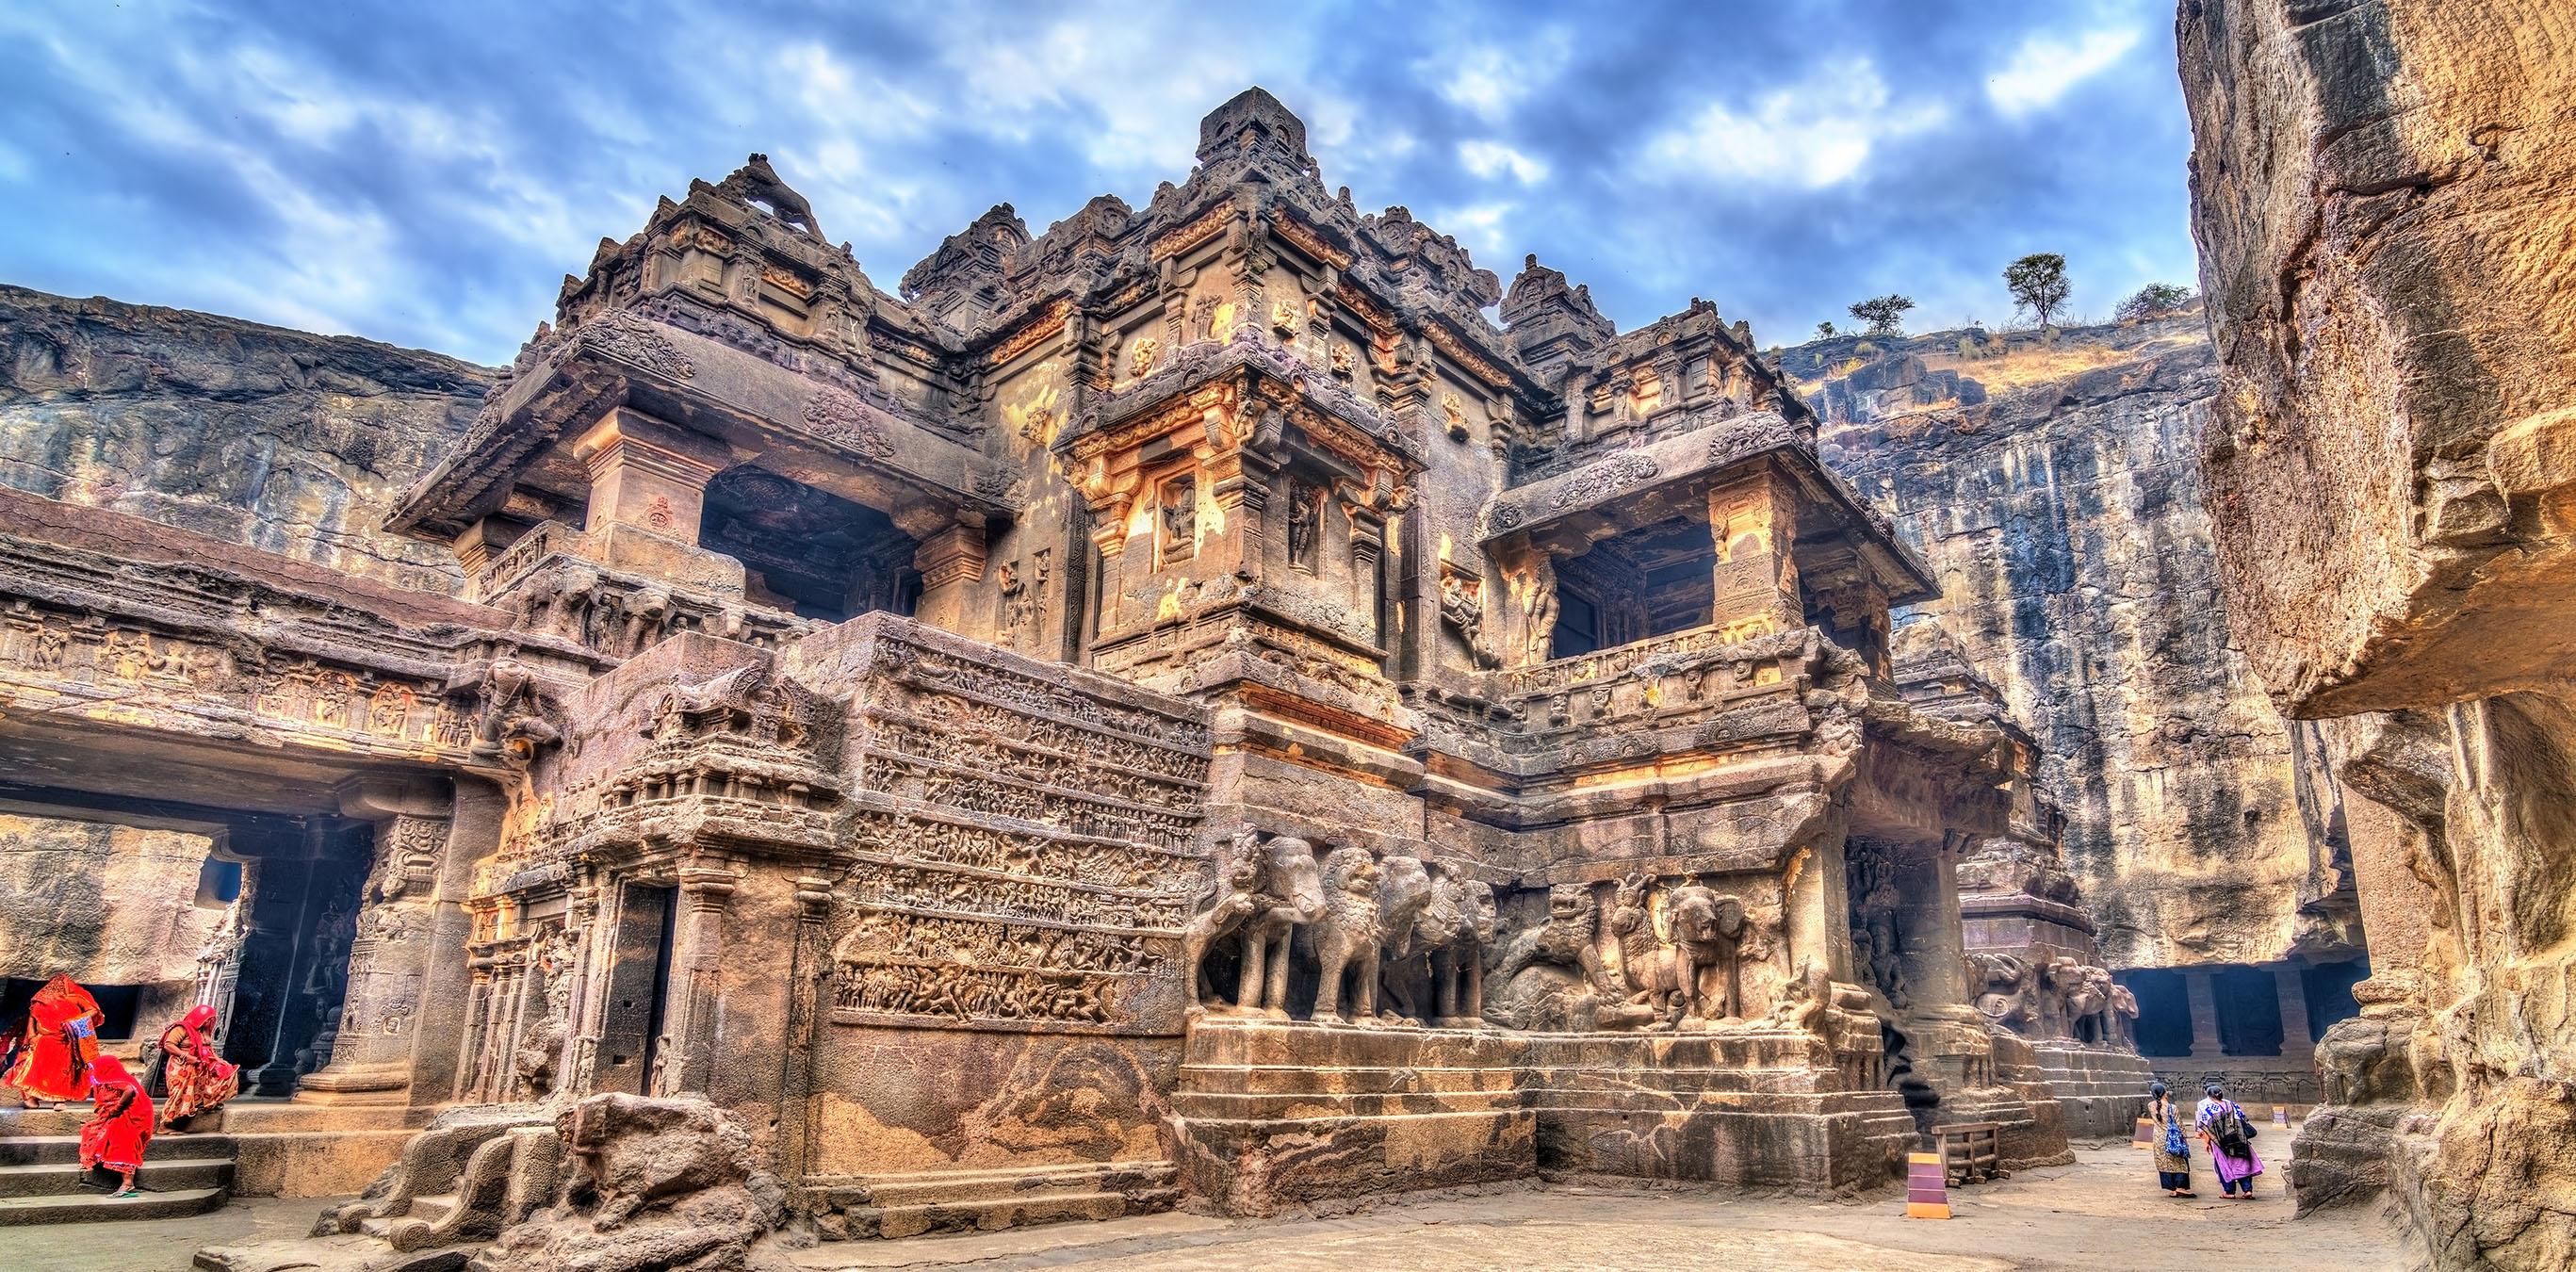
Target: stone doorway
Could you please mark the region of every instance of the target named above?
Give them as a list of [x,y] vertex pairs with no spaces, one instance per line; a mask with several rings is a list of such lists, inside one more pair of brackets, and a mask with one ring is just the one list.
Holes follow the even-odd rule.
[[751,465],[738,465],[714,476],[707,486],[697,546],[735,558],[746,570],[746,596],[753,601],[809,618],[835,623],[868,612],[884,611],[911,616],[921,593],[921,573],[912,565],[920,544],[880,510]]

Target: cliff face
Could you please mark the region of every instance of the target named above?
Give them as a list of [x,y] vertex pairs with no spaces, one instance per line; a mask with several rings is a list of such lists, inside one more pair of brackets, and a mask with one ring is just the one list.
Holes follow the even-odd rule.
[[1804,383],[1826,420],[1820,439],[1826,459],[1885,509],[1937,567],[1945,596],[1921,610],[1939,615],[2045,750],[2041,780],[2068,817],[2064,853],[2101,925],[2100,943],[2112,967],[2279,960],[2294,951],[2339,958],[2360,938],[2324,820],[2303,817],[2292,742],[2228,635],[2206,515],[2192,468],[2197,434],[2218,370],[2197,313],[2132,324],[2041,333],[1948,332],[1913,338],[1835,338],[1786,351],[1783,366]]
[[2576,1266],[2576,782],[2576,309],[2566,294],[2576,244],[2576,11],[2544,0],[2185,0],[2177,22],[2181,75],[2195,127],[2194,222],[2224,375],[2204,440],[2204,467],[2230,616],[2246,653],[2292,715],[2323,720],[2332,776],[2380,828],[2352,841],[2366,909],[2425,914],[2422,927],[2374,927],[2363,1017],[2333,1027],[2319,1046],[2329,1103],[2301,1129],[2294,1177],[2306,1205],[2390,1189],[2440,1267],[2536,1269]]
[[94,299],[76,300],[0,285],[0,484],[72,503],[105,507],[415,590],[453,593],[462,579],[447,548],[386,535],[379,527],[391,504],[419,472],[469,426],[492,373],[452,358],[350,338],[325,337],[203,314]]

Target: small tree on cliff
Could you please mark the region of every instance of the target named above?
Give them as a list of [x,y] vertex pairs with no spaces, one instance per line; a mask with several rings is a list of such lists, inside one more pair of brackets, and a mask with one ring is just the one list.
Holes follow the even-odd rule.
[[2064,256],[2052,253],[2039,253],[2025,256],[2010,264],[2002,275],[2018,307],[2032,309],[2041,327],[2050,325],[2052,315],[2066,300],[2071,290],[2066,274]]
[[1890,294],[1850,305],[1848,309],[1852,316],[1867,321],[1869,335],[1901,335],[1903,314],[1915,306],[1915,302],[1900,294]]
[[2115,319],[2127,321],[2182,312],[2197,298],[2191,288],[2167,283],[2151,283],[2118,304],[2115,309]]
[[1838,333],[1833,323],[1829,321],[1817,323],[1816,334],[1817,339],[1828,339],[1833,337]]

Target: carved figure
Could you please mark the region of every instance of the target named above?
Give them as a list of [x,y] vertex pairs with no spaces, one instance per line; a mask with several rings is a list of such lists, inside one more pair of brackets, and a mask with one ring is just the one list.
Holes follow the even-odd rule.
[[1151,337],[1138,339],[1131,350],[1131,376],[1142,377],[1152,372],[1157,364],[1159,353],[1159,341]]
[[1764,1023],[1765,1027],[1806,1032],[1830,1041],[1832,1034],[1832,1018],[1839,1013],[1832,1005],[1833,993],[1829,970],[1811,960],[1802,964],[1799,975],[1783,985],[1780,999]]
[[2110,990],[2110,1018],[2113,1024],[2113,1032],[2107,1040],[2110,1044],[2132,1050],[2136,1049],[2136,1023],[2140,1014],[2140,1007],[2133,993],[2125,986],[2114,983]]
[[765,206],[778,221],[819,241],[825,239],[810,205],[802,196],[787,186],[771,167],[764,153],[752,153],[746,164],[727,177],[716,188],[719,193],[742,201]]
[[1394,1016],[1418,1023],[1432,1013],[1430,950],[1451,940],[1460,921],[1454,889],[1444,894],[1420,859],[1390,855],[1379,864],[1378,894],[1382,991]]
[[1328,905],[1321,867],[1308,840],[1284,836],[1269,840],[1261,849],[1263,864],[1262,896],[1270,906],[1247,922],[1242,935],[1243,955],[1236,1010],[1284,1020],[1291,940],[1299,927],[1319,921]]
[[1530,575],[1527,591],[1522,594],[1524,663],[1533,665],[1549,661],[1553,651],[1553,632],[1560,610],[1552,559],[1542,555]]
[[1549,891],[1549,918],[1515,936],[1489,971],[1492,981],[1508,987],[1517,976],[1534,964],[1546,963],[1578,968],[1586,985],[1603,996],[1624,998],[1623,992],[1614,985],[1594,943],[1599,915],[1590,892],[1583,884],[1555,884]]
[[1190,919],[1184,930],[1182,968],[1195,1007],[1210,1008],[1223,1006],[1206,976],[1203,962],[1215,941],[1237,934],[1244,924],[1272,903],[1258,893],[1265,873],[1258,832],[1245,827],[1232,837],[1226,850],[1224,874],[1210,895],[1209,904]]
[[1317,536],[1320,518],[1319,492],[1299,482],[1292,489],[1288,510],[1287,536],[1290,564],[1311,570],[1315,567]]
[[1322,863],[1325,900],[1324,913],[1302,931],[1317,958],[1320,980],[1312,1018],[1320,1022],[1346,1014],[1353,1023],[1367,1022],[1374,1016],[1380,957],[1379,907],[1376,889],[1379,865],[1367,850],[1346,844],[1329,852]]
[[[1745,1016],[1740,975],[1740,951],[1748,935],[1747,913],[1740,897],[1719,894],[1695,881],[1674,889],[1668,901],[1668,926],[1674,950],[1679,984],[1689,998],[1692,1013],[1711,1021]],[[1717,989],[1711,994],[1702,988],[1713,971]]]
[[1431,947],[1429,957],[1437,1018],[1442,1025],[1480,1024],[1483,1016],[1483,958],[1496,933],[1497,907],[1491,885],[1467,876],[1465,866],[1444,860],[1434,867],[1434,889],[1450,898],[1444,903],[1459,915],[1445,940]]
[[2026,960],[2007,953],[1969,953],[1972,1003],[1988,1022],[2028,1036],[2037,1036],[2041,1025],[2035,1005],[2040,969]]

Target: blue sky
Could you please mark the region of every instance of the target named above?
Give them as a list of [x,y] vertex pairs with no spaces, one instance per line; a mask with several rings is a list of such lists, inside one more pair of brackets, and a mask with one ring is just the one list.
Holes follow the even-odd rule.
[[2001,266],[2032,250],[2067,255],[2079,313],[2099,314],[2146,281],[2195,282],[2184,182],[2189,136],[2173,69],[2171,0],[1817,0],[1809,3],[1270,5],[1117,3],[875,5],[189,3],[16,0],[0,8],[0,283],[211,311],[505,362],[598,242],[639,230],[654,202],[764,150],[882,289],[992,203],[1010,201],[1037,231],[1104,191],[1138,204],[1189,169],[1199,116],[1249,83],[1263,84],[1305,119],[1327,185],[1349,185],[1362,209],[1405,204],[1508,280],[1528,251],[1584,282],[1624,330],[1706,296],[1767,344],[1799,341],[1853,300],[1897,290],[1917,299],[1916,329],[2009,318]]

